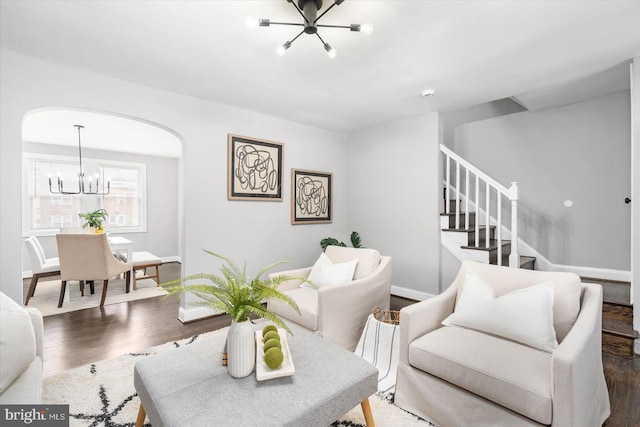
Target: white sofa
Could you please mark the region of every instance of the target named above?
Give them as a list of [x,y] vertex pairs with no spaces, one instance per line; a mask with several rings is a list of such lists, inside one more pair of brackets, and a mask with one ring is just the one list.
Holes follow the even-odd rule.
[[[384,310],[389,309],[391,280],[391,257],[382,255],[376,250],[368,248],[351,248],[335,246],[328,246],[324,254],[335,264],[358,260],[352,281],[322,286],[317,289],[309,287],[299,287],[303,282],[299,280],[284,281],[278,289],[294,299],[300,308],[301,316],[286,303],[274,300],[268,300],[268,308],[280,316],[296,323],[332,342],[350,351],[355,350],[368,317],[377,305]],[[313,266],[301,269],[272,273],[270,277],[284,274],[294,277],[308,278]]]
[[24,308],[0,291],[0,404],[41,404],[42,394],[43,360],[43,318],[40,312],[34,308]]
[[[601,338],[602,286],[581,282],[576,274],[524,270],[465,261],[452,285],[440,295],[401,309],[400,358],[395,397],[396,405],[442,427],[471,426],[530,426],[579,427],[600,426],[610,414],[610,403],[602,365]],[[529,289],[542,282],[550,282],[552,287],[543,284],[549,295],[548,330],[556,332],[557,348],[545,351],[503,337],[460,326],[442,324],[461,302],[462,288],[468,286],[467,274],[471,272],[492,288],[496,298]],[[533,306],[527,296],[520,307]],[[483,313],[484,318],[493,318],[493,313]]]

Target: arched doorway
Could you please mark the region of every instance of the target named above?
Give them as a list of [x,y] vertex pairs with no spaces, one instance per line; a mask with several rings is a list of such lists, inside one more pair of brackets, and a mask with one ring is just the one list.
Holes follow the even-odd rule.
[[[22,135],[23,170],[22,179],[22,237],[38,236],[47,257],[58,255],[54,236],[62,228],[82,225],[77,214],[105,207],[109,212],[107,231],[114,235],[124,236],[133,243],[133,251],[149,251],[166,261],[180,261],[182,251],[182,139],[177,133],[159,124],[121,114],[81,109],[52,107],[31,111],[23,118]],[[81,142],[82,165],[86,178],[97,173],[101,178],[102,186],[109,177],[111,184],[108,196],[55,194],[57,175],[61,173],[65,189],[77,189],[79,165],[78,129],[74,125],[82,125]],[[23,247],[23,277],[30,276],[30,257]]]

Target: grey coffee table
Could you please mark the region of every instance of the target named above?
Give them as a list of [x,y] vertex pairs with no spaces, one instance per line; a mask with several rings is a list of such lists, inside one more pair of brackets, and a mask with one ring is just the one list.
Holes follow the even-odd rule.
[[[295,335],[287,335],[295,370],[295,375],[257,382],[254,373],[247,377],[239,379],[232,378],[221,363],[226,336],[205,338],[190,345],[148,357],[135,364],[134,383],[141,402],[136,426],[142,426],[147,415],[153,427],[260,426],[313,426],[326,427],[357,405],[361,405],[368,426],[375,426],[367,398],[377,392],[378,370],[361,358],[293,324],[288,324]],[[258,324],[254,326],[258,331],[262,325]]]

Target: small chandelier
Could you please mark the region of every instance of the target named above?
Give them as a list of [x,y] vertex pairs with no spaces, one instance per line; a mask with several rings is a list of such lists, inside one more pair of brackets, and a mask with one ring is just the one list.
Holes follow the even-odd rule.
[[79,162],[78,185],[78,191],[64,191],[64,183],[59,173],[57,177],[57,188],[55,191],[52,186],[52,180],[49,175],[49,189],[51,194],[72,195],[84,194],[95,195],[108,195],[110,192],[110,181],[107,179],[107,189],[105,193],[104,184],[100,193],[99,189],[99,175],[96,173],[95,182],[95,190],[93,187],[93,181],[92,177],[88,177],[88,191],[86,188],[84,180],[84,173],[82,163],[82,156],[80,130],[85,127],[81,125],[74,125],[78,131],[78,144]]
[[322,44],[329,58],[335,58],[338,52],[326,42],[322,38],[318,33],[318,28],[344,28],[354,32],[361,32],[369,36],[373,30],[373,26],[369,23],[361,25],[360,24],[342,25],[326,25],[318,24],[319,20],[336,5],[340,5],[345,0],[336,0],[323,12],[318,17],[318,13],[323,5],[323,0],[297,0],[297,6],[293,0],[286,0],[292,4],[305,21],[303,23],[273,22],[269,19],[263,18],[259,20],[253,17],[248,17],[245,22],[249,28],[264,27],[268,27],[271,25],[283,25],[302,26],[303,30],[292,39],[277,47],[276,53],[282,57],[290,47],[293,42],[304,33],[309,34],[315,34]]

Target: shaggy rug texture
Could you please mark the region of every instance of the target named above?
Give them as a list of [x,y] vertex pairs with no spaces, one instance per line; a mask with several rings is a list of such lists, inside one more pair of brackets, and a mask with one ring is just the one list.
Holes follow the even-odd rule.
[[[100,426],[121,427],[134,426],[139,406],[139,401],[133,383],[133,370],[135,362],[156,353],[191,344],[197,340],[206,339],[214,334],[227,334],[228,327],[179,341],[167,343],[135,353],[130,353],[114,359],[100,361],[74,369],[44,379],[43,404],[69,404],[70,420],[70,427]],[[377,426],[427,427],[431,424],[393,405],[393,393],[374,395],[369,399],[373,416]],[[366,425],[360,404],[331,425],[337,427],[362,427]],[[152,426],[147,419],[145,423],[146,427]],[[183,426],[187,427],[206,427],[204,426]]]

